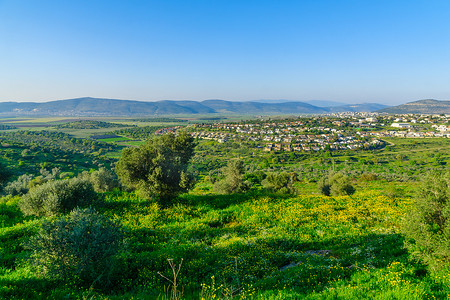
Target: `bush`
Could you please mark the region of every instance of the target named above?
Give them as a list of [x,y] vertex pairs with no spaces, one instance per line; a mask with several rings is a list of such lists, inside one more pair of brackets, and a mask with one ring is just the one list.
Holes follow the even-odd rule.
[[29,184],[30,189],[56,179],[61,172],[62,171],[58,168],[56,167],[51,170],[51,172],[44,168],[40,169],[40,173],[41,175],[34,178],[33,179]]
[[413,256],[428,265],[432,271],[437,271],[441,269],[450,268],[450,170],[445,173],[433,173],[426,176],[420,186],[416,194],[414,205],[406,220],[404,228],[408,239],[407,245]]
[[266,173],[260,170],[258,170],[251,173],[248,173],[244,175],[244,180],[248,181],[252,184],[261,184],[263,180],[267,177]]
[[32,251],[30,263],[36,267],[39,275],[50,278],[67,280],[89,286],[95,283],[105,282],[114,265],[114,256],[119,252],[123,245],[123,231],[119,220],[113,221],[98,213],[92,208],[83,209],[75,208],[68,217],[63,217],[53,222],[45,221],[36,236],[32,237],[26,247]]
[[66,212],[67,212],[78,206],[85,206],[91,204],[97,197],[91,183],[85,179],[73,178],[74,179],[66,180],[50,181],[45,183],[30,190],[19,202],[19,206],[22,212],[26,215],[47,216],[51,216]]
[[101,168],[98,170],[90,173],[86,171],[82,173],[81,178],[89,180],[92,184],[95,191],[99,193],[102,193],[110,191],[120,186],[118,179],[115,173],[109,171],[104,168]]
[[218,193],[222,194],[226,194],[241,193],[247,191],[249,188],[249,183],[243,180],[244,170],[244,164],[242,160],[230,160],[227,165],[223,168],[223,172],[225,176],[222,180],[219,181],[214,184],[214,190]]
[[6,182],[11,175],[10,171],[7,168],[4,164],[0,163],[0,186],[5,182]]
[[278,173],[272,173],[268,175],[266,179],[262,182],[264,187],[272,192],[276,192],[286,194],[292,194],[296,191],[293,185],[295,176],[293,175],[285,172],[277,174]]
[[29,185],[33,178],[33,175],[23,174],[25,175],[20,176],[14,181],[7,184],[4,189],[5,194],[13,196],[26,194],[29,190]]
[[351,184],[349,178],[343,174],[339,172],[335,173],[336,172],[330,172],[329,174],[321,178],[318,183],[318,188],[321,193],[327,196],[331,196],[350,195],[355,192],[355,188]]
[[376,174],[370,173],[364,173],[360,176],[359,180],[362,181],[374,181],[378,180],[378,176]]

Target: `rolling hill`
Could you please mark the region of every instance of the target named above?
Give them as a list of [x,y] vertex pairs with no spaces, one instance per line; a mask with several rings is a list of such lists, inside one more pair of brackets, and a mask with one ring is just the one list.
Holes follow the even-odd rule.
[[402,105],[384,108],[377,111],[381,113],[402,114],[407,114],[411,113],[418,114],[450,114],[450,101],[442,101],[431,99],[424,100],[420,100],[412,102],[407,103]]
[[356,112],[367,111],[369,112],[386,107],[380,104],[356,104],[326,107],[321,107],[306,103],[297,101],[281,102],[272,102],[264,103],[256,101],[251,101],[243,102],[219,100],[191,101],[185,100],[181,101],[167,100],[152,102],[124,100],[85,97],[81,98],[53,101],[40,103],[28,102],[16,103],[18,102],[8,102],[0,103],[0,115],[27,115],[44,116],[48,115],[69,116],[120,116],[143,115],[199,114],[229,113],[238,114],[316,114],[351,111]]

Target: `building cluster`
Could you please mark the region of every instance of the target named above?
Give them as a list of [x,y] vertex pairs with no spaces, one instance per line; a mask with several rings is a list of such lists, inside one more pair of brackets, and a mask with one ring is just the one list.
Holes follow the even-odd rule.
[[394,137],[415,138],[424,138],[437,137],[450,138],[450,130],[445,132],[427,131],[394,131],[390,130],[388,131],[371,132],[370,135],[373,136],[382,138],[383,137]]
[[175,127],[170,127],[159,129],[155,131],[155,135],[161,135],[169,133],[175,134],[177,131],[178,130],[182,128],[182,126],[173,126]]
[[380,140],[384,137],[400,137],[411,138],[444,137],[450,138],[450,120],[450,116],[404,115],[399,116],[370,114],[358,114],[351,115],[347,113],[330,116],[314,117],[308,119],[260,121],[235,123],[220,123],[196,125],[192,133],[195,138],[215,140],[219,142],[234,141],[241,141],[254,142],[255,147],[261,148],[265,151],[309,151],[332,150],[348,150],[377,148],[383,146],[384,142]]
[[[384,143],[376,139],[364,139],[360,136],[356,134],[350,135],[341,130],[321,126],[315,127],[293,127],[292,121],[288,123],[254,124],[213,124],[210,128],[217,129],[212,131],[196,131],[192,132],[193,137],[197,138],[214,140],[219,142],[234,141],[250,141],[257,142],[256,147],[263,148],[264,151],[309,151],[332,150],[353,150],[363,148],[371,148],[380,146]],[[304,134],[309,131],[319,131],[328,133],[312,134]],[[295,125],[303,125],[299,123]]]

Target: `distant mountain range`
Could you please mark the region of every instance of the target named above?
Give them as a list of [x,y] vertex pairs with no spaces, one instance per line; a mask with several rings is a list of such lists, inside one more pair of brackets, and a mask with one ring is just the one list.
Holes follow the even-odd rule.
[[[344,106],[349,105],[346,103],[333,101],[325,100],[309,100],[307,101],[301,101],[301,102],[313,105],[313,106],[324,107]],[[296,102],[300,102],[295,100],[277,99],[262,99],[260,100],[255,100],[252,102],[267,103],[277,103]]]
[[432,99],[425,99],[427,100],[422,100],[411,102],[402,105],[391,107],[387,107],[379,110],[376,112],[383,112],[393,114],[407,114],[411,113],[418,114],[450,114],[450,101],[440,101]]
[[[161,115],[184,114],[223,114],[227,113],[242,114],[318,114],[336,112],[370,112],[382,109],[388,106],[374,103],[356,104],[346,104],[329,101],[319,101],[314,105],[305,102],[293,101],[278,102],[275,100],[250,101],[242,102],[219,100],[191,101],[186,100],[182,101],[168,100],[151,102],[95,98],[86,97],[80,98],[39,103],[31,102],[6,102],[0,103],[0,115],[29,115],[44,116],[48,115],[71,116],[119,116],[142,115]],[[319,106],[327,103],[332,104],[327,107]]]

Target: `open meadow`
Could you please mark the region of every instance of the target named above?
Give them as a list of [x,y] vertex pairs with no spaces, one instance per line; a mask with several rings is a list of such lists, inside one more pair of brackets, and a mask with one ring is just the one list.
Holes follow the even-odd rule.
[[[431,261],[412,254],[414,241],[408,230],[417,199],[424,195],[423,181],[427,172],[447,172],[450,161],[450,144],[448,138],[439,137],[427,138],[384,137],[378,146],[334,150],[324,144],[321,151],[266,151],[268,142],[249,140],[241,136],[222,141],[184,136],[189,142],[165,140],[172,132],[197,132],[200,128],[183,119],[175,123],[173,119],[145,120],[79,120],[50,119],[1,121],[5,124],[31,124],[40,130],[20,128],[0,131],[3,193],[0,199],[0,298],[9,299],[448,299],[450,292],[447,249],[441,247],[438,267]],[[172,194],[164,194],[172,185],[158,181],[160,175],[184,159],[183,154],[189,159],[179,167],[194,180],[183,184]],[[158,163],[163,167],[147,174],[137,183],[125,176],[144,166]],[[94,209],[94,219],[77,227],[71,223],[88,217],[75,217],[76,206]],[[116,228],[117,248],[108,256],[101,256],[106,245],[115,245],[113,236],[101,231],[109,226]],[[181,143],[180,156],[164,158],[175,143]],[[143,149],[155,155],[145,163],[135,163]],[[446,235],[444,225],[430,225],[430,232]],[[447,182],[440,202],[444,207],[449,195]],[[334,136],[333,143],[352,135],[352,128],[340,136]],[[360,141],[368,145],[371,140],[361,134]],[[92,197],[76,202],[88,194]],[[192,156],[187,154],[192,145]],[[182,174],[177,180],[185,180]]]

